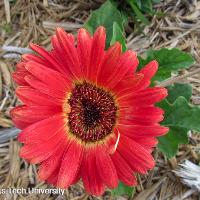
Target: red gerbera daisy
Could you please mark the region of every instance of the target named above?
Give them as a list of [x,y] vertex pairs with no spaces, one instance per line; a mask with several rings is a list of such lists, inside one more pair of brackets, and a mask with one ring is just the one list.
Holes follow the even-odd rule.
[[130,50],[124,53],[121,52],[121,45],[117,42],[107,50],[105,50],[105,42],[106,36],[104,27],[98,27],[93,37],[83,28],[78,31],[77,42],[76,46],[73,35],[67,33],[59,27],[52,39],[52,51],[47,51],[38,45],[30,44],[31,49],[37,54],[26,54],[22,56],[22,61],[17,66],[17,70],[13,75],[14,80],[20,85],[15,92],[24,105],[18,106],[11,111],[12,118],[17,127],[23,130],[17,139],[24,144],[19,155],[30,163],[39,164],[39,178],[58,187],[65,188],[75,183],[81,179],[88,193],[95,195],[101,195],[106,187],[113,188],[117,187],[119,180],[130,186],[136,185],[136,179],[134,174],[139,173],[143,174],[154,167],[154,161],[151,155],[152,148],[158,143],[155,137],[165,134],[169,129],[160,126],[159,122],[163,119],[163,111],[153,105],[167,96],[166,89],[157,87],[149,88],[150,80],[157,70],[158,66],[157,61],[152,61],[137,73],[138,60],[135,52]]

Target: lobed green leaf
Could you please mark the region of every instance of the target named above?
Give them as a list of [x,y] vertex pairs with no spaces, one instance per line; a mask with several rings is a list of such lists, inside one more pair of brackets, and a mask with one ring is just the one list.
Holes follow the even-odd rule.
[[92,13],[87,21],[84,26],[91,34],[93,34],[98,26],[104,26],[106,29],[106,46],[107,48],[116,41],[122,42],[121,43],[123,47],[123,50],[126,50],[126,41],[124,35],[124,27],[123,27],[125,20],[124,22],[124,18],[116,7],[111,1],[107,0],[104,4],[101,5],[101,7],[93,12]]
[[176,84],[167,87],[168,91],[168,93],[167,100],[171,103],[172,103],[180,96],[181,96],[185,97],[187,101],[189,101],[192,95],[192,86],[190,84],[180,83],[174,83]]
[[[158,148],[168,157],[176,156],[175,155],[179,144],[184,144],[188,142],[187,134],[189,130],[193,130],[200,131],[200,107],[192,105],[187,101],[185,97],[181,96],[180,96],[172,104],[167,101],[169,100],[165,100],[158,104],[160,105],[158,106],[165,110],[165,117],[163,122],[161,124],[170,128],[170,130],[168,134],[164,136],[159,138],[159,143]],[[186,93],[183,95],[188,96]]]
[[159,104],[165,111],[165,118],[163,122],[161,123],[169,127],[173,127],[186,128],[192,130],[200,131],[200,107],[189,104],[185,98],[181,96],[176,99],[176,101],[172,104],[171,104],[166,100]]
[[159,50],[151,50],[147,51],[147,57],[144,59],[140,57],[139,58],[140,63],[139,64],[139,68],[141,68],[149,62],[153,60],[157,60],[158,64],[159,62],[159,67],[157,72],[152,81],[162,81],[166,79],[171,77],[171,75],[173,72],[177,72],[178,70],[190,67],[194,62],[194,60],[192,56],[178,49],[169,49],[163,48]]

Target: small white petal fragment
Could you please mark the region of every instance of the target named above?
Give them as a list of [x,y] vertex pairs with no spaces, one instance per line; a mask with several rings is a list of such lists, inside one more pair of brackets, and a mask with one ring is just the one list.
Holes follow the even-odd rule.
[[200,166],[197,165],[193,163],[188,160],[185,160],[184,163],[179,165],[181,167],[178,169],[173,171],[176,175],[180,177],[182,182],[191,188],[193,188],[199,191],[200,191]]

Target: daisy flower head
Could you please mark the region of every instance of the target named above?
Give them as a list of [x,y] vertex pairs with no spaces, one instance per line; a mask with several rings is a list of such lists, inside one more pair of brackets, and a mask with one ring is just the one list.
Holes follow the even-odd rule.
[[66,188],[75,183],[81,179],[87,192],[93,195],[101,195],[106,187],[117,188],[119,180],[129,186],[137,185],[135,175],[137,173],[144,174],[155,166],[154,160],[151,155],[152,149],[157,143],[156,137],[167,133],[168,129],[159,125],[163,118],[163,110],[153,105],[167,96],[166,88],[149,87],[151,79],[157,71],[158,65],[157,61],[152,61],[137,72],[138,61],[136,53],[131,50],[122,53],[121,43],[117,42],[106,50],[105,45],[106,35],[104,27],[99,26],[92,37],[83,27],[78,32],[76,44],[73,34],[66,33],[62,28],[57,28],[56,34],[52,36],[52,49],[48,51],[38,45],[30,44],[31,49],[36,53],[22,55],[22,61],[17,64],[17,69],[13,74],[13,78],[19,86],[16,90],[16,94],[23,104],[14,108],[11,112],[12,119],[16,126],[22,130],[18,137],[19,141],[24,144],[20,152],[20,156],[29,162],[35,164],[39,164],[38,178],[57,187]]

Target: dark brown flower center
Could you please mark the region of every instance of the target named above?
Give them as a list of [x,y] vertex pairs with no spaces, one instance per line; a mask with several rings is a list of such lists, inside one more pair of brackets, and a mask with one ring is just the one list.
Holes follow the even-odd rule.
[[113,96],[108,92],[89,83],[85,82],[81,84],[77,84],[73,90],[68,102],[71,107],[71,111],[69,114],[69,126],[70,132],[83,141],[88,142],[93,142],[104,139],[107,135],[111,134],[114,126],[116,122],[117,108],[114,101]]

